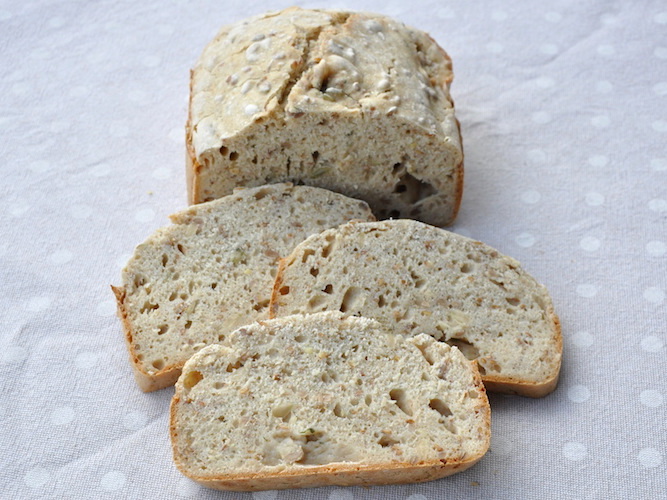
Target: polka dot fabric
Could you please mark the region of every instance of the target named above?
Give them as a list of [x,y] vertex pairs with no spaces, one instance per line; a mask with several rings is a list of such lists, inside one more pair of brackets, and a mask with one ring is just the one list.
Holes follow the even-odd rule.
[[[290,6],[293,1],[89,2],[35,0],[31,2],[6,2],[0,9],[0,117],[3,184],[0,188],[0,317],[3,327],[0,333],[0,471],[4,499],[97,498],[400,500],[470,499],[657,498],[667,489],[667,328],[667,6],[660,0],[641,2],[537,2],[337,1],[326,6],[381,12],[427,31],[453,56],[455,75],[452,91],[461,123],[466,155],[466,184],[461,212],[453,231],[485,241],[517,259],[551,291],[563,327],[564,359],[560,386],[541,401],[491,394],[493,443],[487,456],[470,471],[432,483],[376,488],[325,488],[295,492],[220,493],[207,490],[180,475],[171,462],[167,413],[172,389],[143,395],[133,380],[108,284],[119,282],[120,270],[138,243],[167,221],[168,214],[185,207],[184,141],[189,69],[221,25],[266,10]],[[323,3],[299,2],[315,8]]]

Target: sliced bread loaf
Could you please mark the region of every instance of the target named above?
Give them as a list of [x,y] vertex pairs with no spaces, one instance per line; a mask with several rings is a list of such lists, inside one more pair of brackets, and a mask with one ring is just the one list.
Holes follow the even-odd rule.
[[223,340],[225,335],[240,326],[268,316],[268,305],[278,261],[309,235],[354,219],[375,220],[366,203],[321,189],[287,184],[276,184],[270,186],[239,190],[234,194],[216,201],[196,206],[172,216],[173,225],[160,229],[138,247],[122,273],[122,285],[114,290],[138,384],[146,392],[172,385],[176,381],[183,363],[195,352],[207,344]]
[[278,181],[292,181],[322,187],[367,201],[377,216],[416,218],[439,226],[453,222],[460,203],[463,179],[462,145],[449,88],[452,77],[451,59],[427,34],[385,17],[371,14],[292,8],[255,17],[223,28],[203,52],[192,72],[189,114],[186,130],[189,200],[195,204],[229,194],[235,186],[255,186]]
[[476,367],[457,350],[424,334],[412,337],[390,334],[375,320],[344,316],[338,311],[259,322],[237,329],[220,345],[210,345],[193,356],[185,365],[171,404],[171,434],[175,464],[182,473],[210,488],[237,490],[253,490],[337,485],[365,485],[427,481],[462,471],[479,461],[490,444],[490,413],[488,401]]
[[555,388],[560,368],[562,345],[560,326],[547,290],[521,268],[518,262],[479,242],[415,221],[395,220],[369,223],[350,223],[309,238],[299,245],[290,256],[282,261],[274,287],[271,307],[272,317],[332,310],[379,319],[404,334],[427,333],[437,339],[459,347],[468,358],[476,360],[487,389],[536,397],[543,396]]

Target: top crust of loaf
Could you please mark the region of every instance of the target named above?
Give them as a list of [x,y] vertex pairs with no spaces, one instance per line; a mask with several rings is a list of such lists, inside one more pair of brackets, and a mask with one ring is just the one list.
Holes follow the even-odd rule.
[[488,401],[476,367],[456,349],[423,334],[412,337],[388,334],[378,322],[364,318],[346,318],[336,311],[311,315],[287,317],[248,325],[231,334],[221,345],[211,345],[194,355],[185,365],[171,405],[171,430],[175,464],[184,474],[211,488],[249,490],[328,485],[381,484],[431,480],[463,470],[478,461],[489,447],[490,428]]
[[238,185],[249,186],[291,180],[322,187],[366,200],[379,218],[401,216],[420,219],[436,225],[451,224],[460,205],[463,177],[463,157],[460,133],[448,87],[452,79],[451,59],[428,35],[385,17],[371,14],[291,8],[280,12],[264,14],[224,28],[205,49],[192,73],[190,110],[186,132],[189,200],[196,203],[225,195]]
[[172,385],[176,381],[183,363],[195,352],[210,343],[222,340],[224,335],[249,322],[267,317],[271,289],[278,261],[309,235],[354,219],[375,220],[366,203],[318,188],[277,184],[250,189],[239,189],[234,194],[212,202],[198,205],[171,216],[172,225],[158,230],[138,247],[122,273],[122,287],[113,287],[138,385],[146,392]]
[[397,220],[369,223],[350,223],[309,238],[296,247],[290,256],[282,260],[274,285],[271,306],[272,317],[332,310],[374,318],[406,334],[422,332],[459,347],[466,356],[477,361],[487,389],[533,397],[543,397],[556,387],[561,364],[562,344],[560,325],[547,290],[522,269],[518,262],[479,242],[414,221]]

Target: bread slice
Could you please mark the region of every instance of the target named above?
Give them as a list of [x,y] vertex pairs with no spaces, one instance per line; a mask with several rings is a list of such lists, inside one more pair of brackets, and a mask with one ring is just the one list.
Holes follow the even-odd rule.
[[450,57],[426,34],[385,17],[372,14],[290,8],[284,11],[265,14],[223,28],[203,52],[192,72],[189,114],[186,130],[189,200],[195,204],[228,195],[235,186],[255,186],[278,181],[292,181],[325,188],[367,201],[377,216],[415,218],[438,226],[453,222],[460,203],[463,179],[463,154],[459,130],[449,89],[453,77]]
[[479,242],[415,221],[395,220],[344,225],[311,237],[300,244],[289,257],[282,261],[274,287],[271,306],[273,317],[330,310],[379,319],[404,334],[427,333],[439,340],[459,347],[468,358],[476,360],[487,390],[541,397],[556,387],[561,361],[562,343],[560,325],[547,290],[521,268],[518,262]]
[[114,289],[137,382],[145,392],[173,385],[184,362],[205,345],[223,340],[225,335],[240,326],[268,316],[268,305],[278,261],[309,235],[354,219],[375,220],[366,203],[321,189],[287,184],[276,185],[240,190],[234,194],[213,202],[196,206],[172,216],[173,225],[160,229],[138,247],[122,273],[122,286]]
[[171,404],[171,435],[175,463],[181,472],[205,486],[218,489],[253,490],[338,485],[364,485],[428,481],[470,468],[484,455],[490,443],[490,407],[476,367],[457,350],[424,334],[411,337],[389,334],[378,322],[366,318],[344,317],[339,311],[303,316],[294,316],[256,323],[240,328],[226,338],[222,345],[211,345],[194,355],[184,367]]

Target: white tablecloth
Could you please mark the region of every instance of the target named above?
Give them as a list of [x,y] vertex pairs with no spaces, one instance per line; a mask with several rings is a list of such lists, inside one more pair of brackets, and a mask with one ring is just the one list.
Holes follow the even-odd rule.
[[561,382],[554,394],[540,400],[492,395],[493,437],[490,453],[475,467],[462,474],[427,484],[368,488],[333,488],[253,494],[221,493],[206,490],[181,476],[172,465],[167,428],[167,407],[174,389],[142,394],[133,381],[109,285],[120,281],[120,269],[137,244],[167,221],[167,215],[186,206],[183,139],[189,71],[206,42],[227,22],[294,3],[310,7],[325,6],[316,2],[264,1],[4,1],[0,7],[0,149],[1,153],[0,292],[0,481],[2,498],[119,498],[392,499],[489,498],[494,499],[663,498],[667,489],[667,377],[664,363],[667,335],[667,6],[664,1],[519,2],[338,1],[326,6],[382,12],[429,32],[452,55],[456,76],[452,89],[462,127],[466,154],[466,185],[462,210],[454,230],[486,242],[517,259],[550,290],[564,327],[564,358]]

